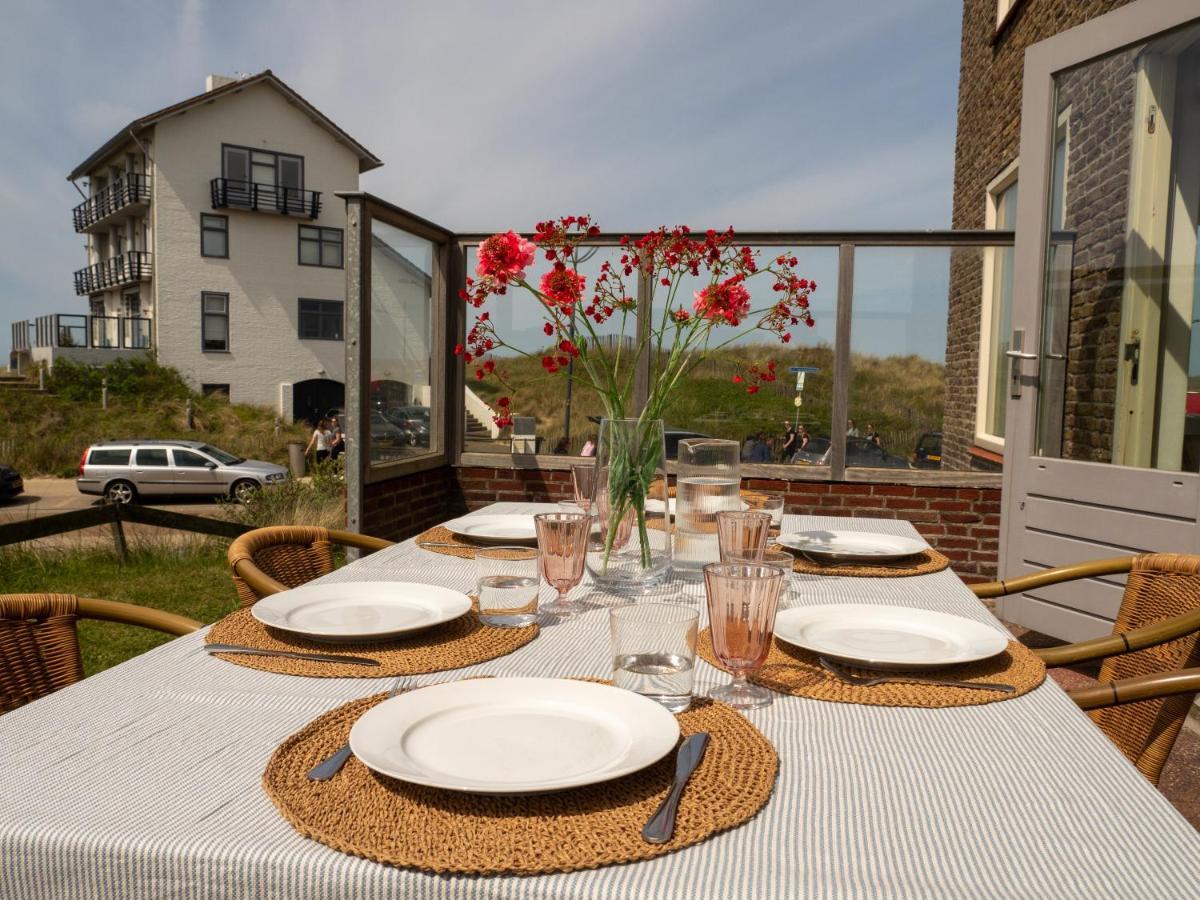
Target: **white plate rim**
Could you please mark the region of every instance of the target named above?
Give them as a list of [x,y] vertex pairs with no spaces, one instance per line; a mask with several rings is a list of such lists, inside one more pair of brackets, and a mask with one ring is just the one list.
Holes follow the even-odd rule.
[[[641,770],[657,762],[675,750],[681,733],[677,718],[654,700],[610,685],[576,679],[515,676],[460,680],[414,689],[383,701],[363,714],[352,727],[349,738],[352,753],[366,766],[376,772],[409,783],[458,792],[494,795],[517,795],[546,793],[610,781]],[[565,690],[582,695],[588,702],[603,696],[641,713],[657,726],[657,731],[634,740],[630,749],[641,752],[632,754],[627,750],[624,762],[601,771],[568,778],[548,778],[541,782],[504,785],[459,782],[439,773],[425,774],[393,768],[371,750],[369,733],[375,722],[407,713],[420,713],[422,708],[445,709],[462,693],[478,695],[476,702],[484,709],[492,692],[510,697],[527,698],[539,690]],[[394,723],[378,726],[394,733],[393,744],[403,738],[403,729]]]
[[[250,607],[251,616],[261,623],[276,629],[315,640],[350,643],[371,641],[427,629],[462,616],[471,608],[471,599],[466,594],[443,586],[409,581],[353,581],[349,582],[321,582],[308,584],[263,598]],[[319,595],[326,591],[345,592],[349,589],[357,589],[372,593],[387,591],[400,592],[416,589],[429,592],[445,603],[444,609],[432,620],[400,628],[389,627],[375,630],[347,632],[343,629],[300,629],[272,617],[277,607],[288,607],[300,602],[311,602],[310,595]]]
[[[817,605],[794,607],[780,611],[776,618],[774,635],[782,642],[824,656],[869,668],[892,669],[918,669],[943,667],[988,659],[1004,651],[1010,640],[1004,633],[983,622],[956,614],[916,607],[876,604],[821,604]],[[875,657],[848,655],[843,652],[833,652],[795,632],[800,626],[827,616],[844,619],[850,616],[877,615],[881,613],[909,622],[927,620],[964,629],[975,634],[964,639],[964,644],[973,643],[979,645],[972,651],[968,646],[964,652],[951,658],[923,660],[889,657],[885,653]]]
[[446,522],[442,525],[457,536],[480,542],[492,542],[496,543],[530,541],[536,540],[536,532],[530,534],[513,532],[497,535],[483,535],[470,533],[461,529],[467,526],[480,524],[490,520],[517,520],[528,521],[531,527],[533,526],[533,515],[516,513],[500,514],[493,514],[471,515],[459,517]]
[[[876,560],[884,561],[912,556],[930,550],[930,545],[924,539],[881,532],[849,530],[815,529],[817,530],[783,532],[776,539],[776,543],[801,553],[835,559]],[[849,538],[882,539],[887,543],[898,543],[902,547],[906,546],[912,549],[899,549],[877,553],[840,550],[804,540],[804,536],[815,532],[825,535],[832,535],[834,540]]]

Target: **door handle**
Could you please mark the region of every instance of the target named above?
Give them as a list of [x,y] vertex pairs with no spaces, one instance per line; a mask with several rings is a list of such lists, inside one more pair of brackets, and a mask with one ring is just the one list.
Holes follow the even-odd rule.
[[1067,359],[1066,354],[1060,353],[1044,353],[1045,358],[1058,361],[1062,361]]
[[1009,375],[1010,389],[1010,398],[1015,399],[1020,399],[1022,388],[1022,362],[1026,360],[1035,360],[1039,358],[1038,354],[1028,352],[1024,350],[1024,341],[1025,333],[1024,329],[1017,328],[1012,331],[1010,349],[1003,354],[1009,359],[1010,371]]

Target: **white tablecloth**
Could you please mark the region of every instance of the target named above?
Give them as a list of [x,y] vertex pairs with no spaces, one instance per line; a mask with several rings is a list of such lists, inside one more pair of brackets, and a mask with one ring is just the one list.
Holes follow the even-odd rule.
[[[318,715],[347,700],[386,689],[392,680],[299,678],[254,671],[206,656],[199,634],[184,637],[0,718],[0,898],[21,898],[356,898],[660,898],[670,900],[826,897],[1196,897],[1200,892],[1200,837],[1051,682],[1022,698],[973,707],[930,710],[881,708],[782,697],[748,716],[777,747],[782,767],[772,800],[753,822],[694,847],[651,861],[571,874],[521,878],[446,877],[394,869],[342,854],[301,837],[281,818],[259,787],[263,768],[278,743]],[[607,610],[599,605],[576,619],[546,626],[538,639],[513,654],[455,674],[609,676]],[[853,602],[903,604],[995,622],[951,571],[919,577],[894,579],[794,578],[793,590],[798,603]],[[328,575],[331,580],[418,579],[466,590],[473,585],[473,563],[418,549],[407,542]],[[788,528],[833,527],[913,534],[905,522],[788,516]],[[698,693],[727,678],[702,662],[697,671]],[[676,582],[661,590],[701,601],[702,586]],[[491,512],[530,511],[533,504],[497,504]],[[410,680],[415,684],[447,679],[440,673]]]

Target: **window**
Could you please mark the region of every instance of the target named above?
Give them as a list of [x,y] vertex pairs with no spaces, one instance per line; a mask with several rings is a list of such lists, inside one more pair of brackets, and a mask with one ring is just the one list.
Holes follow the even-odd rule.
[[300,225],[299,230],[299,264],[324,267],[343,268],[343,229]]
[[[1014,247],[995,247],[986,249],[983,265],[979,374],[975,440],[978,445],[994,451],[1003,451],[1006,416],[1008,357],[1012,327],[1012,304]],[[988,185],[985,227],[998,230],[1011,230],[1015,227],[1018,190],[1017,165],[1014,160]]]
[[997,0],[997,8],[996,29],[1002,27],[1010,13],[1018,4],[1021,0]]
[[326,300],[300,299],[298,303],[298,334],[300,339],[311,340],[335,340],[339,341],[343,339],[343,302]]
[[201,255],[205,257],[229,258],[228,229],[228,216],[204,214],[201,217]]
[[89,465],[119,465],[124,466],[129,464],[130,456],[130,448],[121,448],[119,449],[92,449],[89,459]]
[[206,352],[229,352],[229,295],[223,293],[203,292],[202,297],[202,349]]
[[226,384],[207,383],[201,385],[201,391],[204,396],[219,395],[223,395],[224,399],[229,399],[230,385]]
[[135,457],[137,466],[148,467],[166,467],[168,464],[166,449],[150,448],[141,448],[136,451]]
[[204,468],[212,464],[210,460],[199,454],[189,450],[183,449],[174,449],[172,452],[174,460],[174,464],[179,467],[194,468]]
[[224,145],[223,150],[223,176],[227,179],[244,182],[252,182],[260,185],[298,189],[303,188],[303,157],[229,145]]

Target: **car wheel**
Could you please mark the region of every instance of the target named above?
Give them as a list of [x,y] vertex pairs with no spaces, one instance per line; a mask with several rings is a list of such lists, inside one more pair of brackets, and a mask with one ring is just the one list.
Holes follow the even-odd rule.
[[136,488],[128,481],[119,480],[112,482],[106,486],[104,493],[105,500],[111,503],[123,504],[129,504],[135,502],[137,498]]
[[231,496],[238,502],[245,504],[259,491],[261,486],[257,482],[247,479],[243,479],[234,483],[231,489]]

